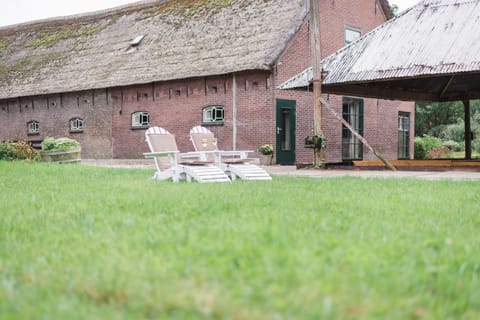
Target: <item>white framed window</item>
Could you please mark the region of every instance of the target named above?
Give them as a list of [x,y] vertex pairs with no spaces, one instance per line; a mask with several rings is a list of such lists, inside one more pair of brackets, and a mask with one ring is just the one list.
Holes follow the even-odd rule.
[[224,121],[224,106],[220,106],[216,105],[218,106],[210,106],[203,108],[202,117],[202,122],[207,124],[210,123],[223,123]]
[[27,132],[29,135],[38,134],[40,133],[40,126],[38,121],[29,121],[27,124]]
[[82,132],[84,129],[84,123],[83,119],[79,118],[74,118],[70,120],[70,131],[73,132]]
[[132,128],[148,128],[150,123],[150,116],[148,112],[141,111],[139,112],[132,113]]
[[345,43],[346,45],[357,40],[358,39],[362,36],[362,34],[360,30],[346,27],[345,30]]
[[410,159],[410,113],[406,112],[399,112],[398,121],[398,159]]

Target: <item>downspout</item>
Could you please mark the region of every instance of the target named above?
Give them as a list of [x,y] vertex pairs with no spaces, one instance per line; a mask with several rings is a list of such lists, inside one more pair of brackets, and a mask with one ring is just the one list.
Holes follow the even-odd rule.
[[233,73],[232,88],[232,125],[233,129],[232,144],[232,148],[235,152],[236,149],[237,143],[237,102],[236,93],[237,95],[236,75],[237,74]]

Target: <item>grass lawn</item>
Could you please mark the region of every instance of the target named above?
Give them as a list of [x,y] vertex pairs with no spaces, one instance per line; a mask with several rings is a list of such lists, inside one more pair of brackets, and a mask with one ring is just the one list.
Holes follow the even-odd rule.
[[271,182],[236,182],[232,184],[177,184],[149,180],[153,170],[98,168],[78,165],[27,164],[0,162],[0,319],[369,319],[480,319],[480,183],[475,181],[427,181],[410,179],[314,178],[275,177]]
[[[449,157],[449,159],[464,159],[465,157],[465,152],[461,151],[463,152],[452,152]],[[476,152],[472,152],[472,159],[480,159],[480,153]]]

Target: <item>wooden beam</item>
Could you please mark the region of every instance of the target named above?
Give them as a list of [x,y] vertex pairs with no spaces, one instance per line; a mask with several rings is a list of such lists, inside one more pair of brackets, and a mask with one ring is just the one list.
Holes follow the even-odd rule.
[[441,100],[449,88],[455,77],[455,75],[452,75],[449,79],[447,83],[444,87],[439,96],[439,97]]
[[473,100],[480,99],[480,90],[473,88],[466,92],[462,91],[458,92],[447,91],[441,98],[438,94],[428,93],[419,88],[418,91],[399,89],[386,88],[379,86],[381,85],[376,86],[372,84],[365,85],[355,84],[345,84],[343,85],[322,85],[322,92],[330,94],[341,95],[357,96],[361,97],[391,100],[414,101],[434,101],[438,102],[453,101],[457,101],[465,99]]
[[355,135],[359,141],[375,154],[376,157],[382,161],[385,165],[386,166],[393,171],[396,171],[396,168],[379,152],[370,145],[367,140],[356,131],[346,120],[341,117],[329,103],[322,98],[319,99],[321,99],[324,106],[333,113],[334,116],[349,130]]
[[[319,12],[319,0],[310,0],[311,32],[313,67],[313,84],[314,106],[314,135],[319,136],[323,136],[322,127],[322,107],[320,98],[322,93],[322,74],[321,51],[320,35]],[[315,147],[314,152],[315,152],[314,167],[318,168],[324,166],[324,151],[322,148],[316,149]]]
[[465,135],[465,159],[467,160],[471,160],[472,152],[472,148],[471,144],[472,140],[471,125],[471,115],[470,104],[470,100],[463,100],[464,108],[464,113]]
[[391,100],[414,101],[438,101],[438,95],[429,93],[417,92],[395,89],[371,86],[367,86],[348,84],[343,85],[323,85],[322,88],[323,93],[335,94],[336,95],[343,95],[356,96],[368,98],[373,98]]

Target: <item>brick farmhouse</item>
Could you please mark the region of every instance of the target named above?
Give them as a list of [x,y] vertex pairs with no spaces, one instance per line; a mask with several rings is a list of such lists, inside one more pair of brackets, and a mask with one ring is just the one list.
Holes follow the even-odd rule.
[[[150,0],[99,12],[32,22],[0,28],[0,140],[20,140],[39,141],[48,136],[66,136],[81,141],[83,158],[139,158],[147,149],[143,134],[148,126],[161,126],[175,134],[180,151],[193,150],[188,134],[191,127],[202,124],[218,135],[219,149],[255,149],[260,145],[270,143],[274,145],[276,162],[280,164],[303,164],[312,162],[313,151],[304,147],[304,138],[313,132],[313,96],[308,88],[300,91],[278,90],[278,85],[311,66],[309,0]],[[414,103],[330,95],[326,97],[348,121],[362,133],[369,142],[389,159],[410,158],[412,154]],[[322,56],[327,56],[388,20],[392,15],[387,0],[319,0],[320,4],[320,23]],[[331,163],[374,158],[332,115],[324,111],[323,126],[327,140],[326,160]]]

